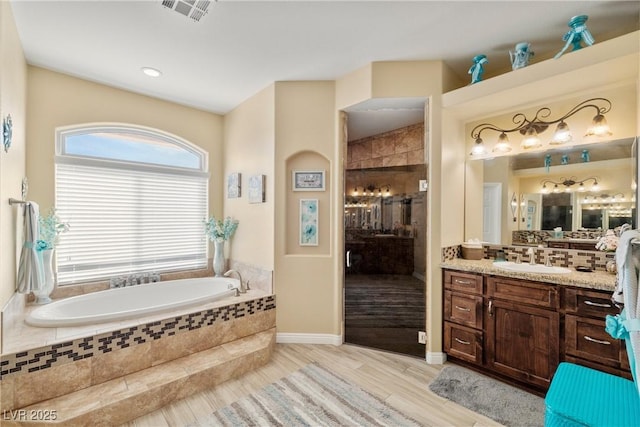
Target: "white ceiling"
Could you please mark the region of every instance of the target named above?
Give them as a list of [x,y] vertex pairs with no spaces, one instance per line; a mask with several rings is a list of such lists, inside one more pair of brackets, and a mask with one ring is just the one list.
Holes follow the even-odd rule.
[[[207,14],[198,23],[162,5],[160,0],[124,1],[106,0],[60,1],[11,0],[13,12],[28,63],[93,81],[221,114],[228,112],[251,96],[275,81],[334,80],[373,61],[422,60],[444,60],[466,83],[472,56],[481,53],[487,54],[489,62],[485,67],[485,78],[510,70],[509,51],[519,41],[529,41],[535,54],[533,61],[551,57],[562,48],[569,18],[582,14],[590,16],[587,25],[597,42],[637,30],[640,18],[640,2],[636,1],[333,1],[260,1],[222,0],[212,3]],[[383,103],[378,107],[388,113],[397,108],[411,111],[417,115],[415,98]],[[158,68],[164,74],[154,80],[140,72],[143,66]],[[354,106],[353,113],[364,117],[378,105]]]

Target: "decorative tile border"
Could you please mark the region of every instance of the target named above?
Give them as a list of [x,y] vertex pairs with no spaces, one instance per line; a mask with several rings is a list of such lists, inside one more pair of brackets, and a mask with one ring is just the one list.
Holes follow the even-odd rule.
[[[536,263],[542,264],[545,263],[547,254],[559,256],[552,261],[552,265],[567,267],[585,266],[595,270],[606,270],[606,263],[614,258],[614,253],[610,252],[593,251],[550,248],[535,248]],[[523,246],[499,245],[483,245],[483,259],[495,259],[498,251],[503,251],[507,259],[514,262],[518,254],[526,258],[526,254],[529,247]],[[444,262],[457,258],[461,258],[461,246],[442,247],[441,261]]]
[[[517,243],[539,243],[544,241],[553,237],[553,231],[545,230],[514,230],[512,233],[512,242]],[[604,231],[563,231],[563,238],[578,239],[598,239],[603,235]]]
[[22,373],[33,372],[72,362],[151,341],[193,330],[275,309],[275,294],[265,297],[170,318],[87,337],[2,356],[0,360],[0,381],[8,376]]

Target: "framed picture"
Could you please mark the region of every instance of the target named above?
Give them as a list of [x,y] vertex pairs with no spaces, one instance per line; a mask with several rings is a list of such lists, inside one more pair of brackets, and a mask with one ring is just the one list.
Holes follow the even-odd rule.
[[325,171],[306,171],[294,170],[292,174],[293,191],[325,191]]
[[241,173],[231,173],[227,179],[227,198],[231,199],[236,198],[241,198]]
[[265,183],[266,179],[265,175],[254,175],[249,177],[248,184],[248,195],[249,203],[262,203],[266,201],[265,187]]
[[318,246],[318,199],[300,199],[300,240],[299,242],[300,246]]

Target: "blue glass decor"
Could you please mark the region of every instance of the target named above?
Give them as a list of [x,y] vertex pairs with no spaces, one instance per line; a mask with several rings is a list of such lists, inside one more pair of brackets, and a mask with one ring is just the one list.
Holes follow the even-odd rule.
[[476,55],[473,59],[473,64],[467,73],[472,75],[471,85],[481,81],[484,70],[483,65],[489,62],[488,61],[485,54]]
[[550,154],[546,154],[544,160],[544,166],[546,170],[546,171],[548,174],[550,169],[551,163],[551,156]]
[[10,115],[7,115],[3,120],[2,124],[2,128],[3,144],[5,152],[8,152],[10,146],[12,142],[12,120]]
[[567,165],[569,162],[569,156],[567,154],[563,154],[561,158],[561,164],[563,165]]
[[586,150],[586,149],[582,151],[581,158],[584,163],[586,163],[590,161],[590,155],[589,150]]
[[529,65],[529,59],[534,56],[534,52],[530,48],[530,43],[526,42],[522,42],[515,45],[515,52],[509,51],[510,58],[512,65],[512,69],[515,70]]
[[566,43],[560,52],[557,53],[554,58],[557,59],[572,45],[572,51],[578,50],[582,48],[581,44],[582,40],[588,46],[592,46],[595,40],[586,26],[586,22],[588,19],[588,15],[579,15],[572,17],[568,22],[568,26],[572,29],[563,36],[563,39]]

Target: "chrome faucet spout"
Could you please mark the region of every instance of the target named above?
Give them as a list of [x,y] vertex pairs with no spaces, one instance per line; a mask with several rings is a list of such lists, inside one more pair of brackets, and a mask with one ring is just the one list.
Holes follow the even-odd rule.
[[247,292],[247,288],[245,286],[240,273],[237,271],[233,269],[229,270],[223,274],[225,277],[229,277],[233,274],[235,273],[238,277],[240,282],[240,286],[238,290],[239,293],[245,293]]
[[534,265],[536,264],[535,253],[535,249],[531,247],[529,249],[528,247],[527,253],[529,256],[529,263],[530,265]]

